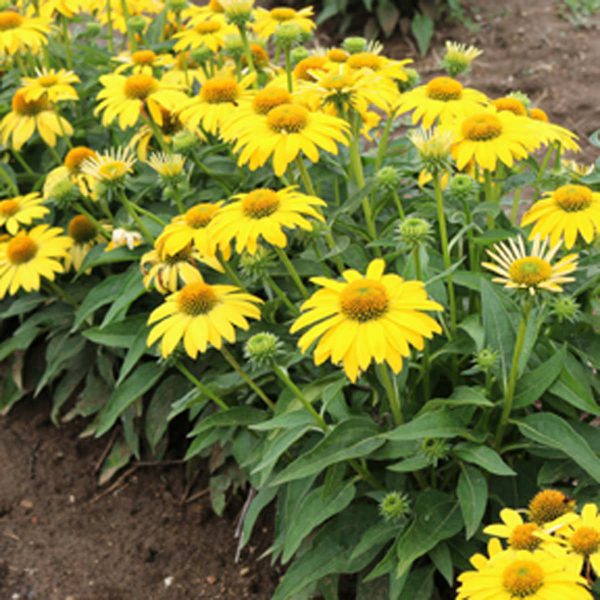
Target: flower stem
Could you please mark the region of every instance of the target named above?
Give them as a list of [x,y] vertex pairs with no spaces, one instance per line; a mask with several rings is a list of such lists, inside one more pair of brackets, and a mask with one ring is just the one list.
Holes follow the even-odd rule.
[[392,196],[398,212],[400,218],[403,219],[405,218],[405,213],[399,196],[396,190],[392,190]]
[[395,114],[395,111],[392,111],[389,115],[387,120],[379,143],[379,147],[376,158],[374,168],[376,173],[380,168],[386,155],[389,138],[391,131]]
[[257,88],[258,84],[257,78],[257,74],[247,34],[246,25],[241,23],[238,27],[244,48],[244,52],[247,64],[250,71],[254,76],[253,87]]
[[296,317],[299,313],[298,308],[290,301],[288,297],[283,291],[276,283],[270,275],[266,274],[265,276],[265,283],[274,291],[276,296],[282,301]]
[[308,298],[308,293],[302,281],[300,276],[295,268],[293,264],[289,259],[284,251],[280,248],[273,246],[274,249],[279,258],[287,270],[298,290],[304,298]]
[[[429,344],[428,340],[424,340],[422,377],[424,401],[427,402],[430,396],[430,383],[429,379],[430,365],[430,359]],[[415,266],[415,275],[417,280],[423,281],[423,277],[420,256],[420,247],[418,244],[413,247],[413,255]]]
[[72,296],[58,286],[54,281],[49,279],[45,279],[44,282],[47,287],[52,294],[56,296],[62,301],[74,307],[78,307],[79,305]]
[[228,363],[241,378],[263,401],[271,410],[274,410],[275,406],[273,402],[268,397],[260,387],[255,383],[225,346],[224,346],[219,350]]
[[285,65],[287,80],[287,84],[288,90],[291,94],[293,91],[293,83],[291,63],[291,49],[289,45],[290,44],[286,44],[284,50],[285,61]]
[[97,229],[99,234],[105,239],[109,241],[111,240],[111,236],[106,230],[103,226],[90,212],[79,203],[75,203],[74,206],[80,213],[84,215],[95,225]]
[[[442,251],[444,266],[445,270],[450,269],[452,265],[450,256],[446,221],[443,202],[443,197],[439,173],[434,176],[434,192],[435,196]],[[450,312],[450,328],[452,336],[455,334],[457,323],[455,292],[453,282],[452,274],[448,273],[446,277],[448,289]]]
[[206,386],[196,377],[178,360],[174,359],[174,364],[179,371],[203,394],[209,398],[225,411],[229,410],[229,407],[222,398],[216,394]]
[[217,257],[222,268],[229,279],[242,290],[247,291],[243,283],[238,276],[233,270],[227,261],[223,257],[219,250]]
[[521,188],[517,188],[514,193],[512,203],[510,216],[510,220],[513,225],[516,225],[518,217],[519,208],[521,195]]
[[108,38],[107,42],[108,46],[109,54],[112,55],[114,54],[114,33],[112,17],[112,11],[111,0],[106,0],[105,4],[106,8],[107,19],[108,33]]
[[119,196],[122,203],[124,207],[128,213],[134,221],[142,234],[148,243],[152,245],[154,244],[154,239],[152,235],[143,222],[140,218],[132,204],[127,197],[124,190],[121,186],[119,189]]
[[531,302],[528,297],[524,302],[512,359],[509,379],[506,388],[502,412],[500,421],[496,436],[495,448],[500,448],[506,426],[512,410],[517,379],[519,362],[524,344],[529,314],[531,310]]
[[300,154],[296,155],[296,164],[298,168],[300,176],[302,180],[305,190],[309,195],[316,196],[316,192],[311,178],[309,173]]
[[398,426],[404,423],[404,418],[402,413],[401,402],[396,383],[391,379],[388,371],[388,367],[384,364],[377,364],[376,369],[381,383],[385,389],[388,400],[395,424]]

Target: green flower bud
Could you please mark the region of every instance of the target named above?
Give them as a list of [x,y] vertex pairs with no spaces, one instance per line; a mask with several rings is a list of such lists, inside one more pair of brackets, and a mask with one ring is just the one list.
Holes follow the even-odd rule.
[[65,178],[56,183],[47,194],[50,199],[63,207],[67,206],[77,199],[79,195],[79,191],[76,185],[71,181],[69,177],[65,177]]
[[403,243],[414,247],[429,241],[431,237],[432,231],[431,225],[424,219],[417,217],[409,217],[402,220],[398,226],[397,233],[399,240]]
[[387,494],[381,501],[379,505],[379,512],[385,521],[393,522],[398,521],[408,516],[410,512],[410,500],[408,495],[395,491]]
[[420,445],[420,450],[430,465],[436,467],[440,461],[447,457],[449,451],[449,447],[445,440],[433,438],[425,438]]
[[408,77],[407,81],[399,82],[400,91],[405,92],[415,87],[420,83],[421,79],[419,73],[415,69],[411,68],[405,68],[405,72]]
[[130,17],[127,21],[127,28],[136,33],[140,33],[144,31],[146,27],[146,20],[141,16],[138,15]]
[[362,37],[355,36],[346,38],[342,43],[342,47],[351,54],[354,54],[362,52],[366,50],[368,43],[366,39]]
[[497,352],[489,348],[483,348],[475,355],[474,360],[475,365],[479,367],[484,372],[491,370],[495,366],[497,362],[499,357]]
[[557,319],[561,323],[565,321],[572,323],[575,323],[579,321],[581,317],[580,305],[573,297],[566,295],[561,295],[553,299],[551,306],[551,312]]
[[173,151],[185,154],[189,154],[199,147],[200,141],[196,135],[190,131],[184,130],[175,135],[172,140],[173,146]]
[[270,272],[274,264],[273,254],[263,246],[259,245],[255,254],[251,254],[247,252],[241,253],[239,265],[243,276],[248,279],[255,280],[263,277]]
[[399,187],[401,179],[401,174],[399,170],[391,166],[387,166],[379,169],[375,175],[375,184],[376,188],[383,192],[388,193],[395,191]]
[[241,57],[244,53],[244,45],[242,39],[239,35],[233,34],[225,36],[224,41],[223,51],[228,55],[234,57]]
[[530,98],[524,93],[520,91],[516,91],[511,93],[507,96],[514,98],[518,100],[528,109],[532,106],[532,102]]
[[178,13],[184,9],[188,6],[188,1],[186,0],[168,0],[167,3],[167,7],[171,10]]
[[273,34],[276,42],[283,47],[290,47],[301,42],[302,38],[302,30],[298,25],[292,22],[287,23],[283,23],[277,26]]
[[100,24],[96,22],[90,22],[86,23],[85,31],[85,35],[88,37],[94,37],[100,34],[102,28]]
[[474,200],[478,189],[478,185],[473,178],[465,174],[457,174],[452,179],[449,186],[448,192],[452,199],[461,202],[468,202]]
[[310,55],[309,51],[303,46],[298,46],[293,48],[291,52],[291,60],[293,67],[302,60],[306,59]]
[[277,336],[269,332],[262,332],[251,336],[246,343],[244,349],[244,356],[254,368],[259,368],[267,365],[281,353],[283,344]]
[[190,59],[194,62],[198,64],[202,64],[206,62],[212,58],[214,54],[212,50],[205,45],[201,45],[190,52]]

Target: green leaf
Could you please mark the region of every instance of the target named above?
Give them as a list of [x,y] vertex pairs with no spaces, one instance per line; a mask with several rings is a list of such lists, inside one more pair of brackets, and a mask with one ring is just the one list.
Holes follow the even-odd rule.
[[47,301],[48,299],[36,293],[29,293],[27,295],[13,299],[6,309],[0,312],[0,319],[7,319],[14,316],[19,316],[31,311],[41,304]]
[[314,425],[314,418],[304,409],[283,413],[265,421],[250,426],[251,430],[262,431],[270,431],[280,429],[292,429],[306,425]]
[[146,315],[139,314],[104,327],[93,327],[86,330],[82,333],[85,337],[96,344],[112,347],[127,348],[131,347],[136,337],[141,329],[145,331],[145,327]]
[[129,462],[132,456],[132,452],[128,446],[124,441],[120,440],[113,444],[112,448],[102,467],[98,481],[99,485],[103,485],[109,481],[115,474]]
[[543,362],[540,366],[525,374],[525,376],[518,380],[516,387],[516,393],[513,405],[513,409],[523,408],[531,405],[541,397],[555,381],[562,371],[566,356],[566,348],[563,346],[558,350],[547,360]]
[[458,386],[449,398],[439,398],[433,399],[427,402],[420,412],[423,413],[434,410],[465,406],[493,407],[494,405],[487,397],[484,389],[480,387],[476,387]]
[[515,471],[507,465],[496,451],[484,445],[479,445],[467,442],[456,445],[453,449],[454,454],[461,460],[477,465],[489,472],[501,476],[512,476],[516,475]]
[[28,328],[16,333],[2,342],[0,345],[0,362],[4,361],[9,356],[15,352],[18,351],[26,350],[38,336],[40,333],[41,329],[36,327]]
[[92,288],[79,307],[75,314],[75,319],[73,327],[75,329],[79,328],[84,321],[97,310],[102,307],[113,302],[119,295],[123,289],[125,284],[129,277],[129,272],[109,276]]
[[325,486],[321,486],[313,490],[304,497],[297,512],[297,517],[290,522],[286,535],[282,560],[283,564],[288,562],[295,553],[304,539],[319,525],[334,515],[345,509],[352,501],[357,491],[353,484],[347,484],[330,494],[326,493]]
[[444,410],[426,412],[416,417],[411,421],[398,427],[382,436],[393,441],[401,441],[420,440],[424,438],[443,438],[464,437],[468,439],[474,439],[473,433],[466,429],[456,415],[451,412]]
[[549,413],[538,413],[527,416],[524,420],[514,421],[522,435],[544,446],[558,450],[562,452],[583,469],[598,482],[600,482],[600,460],[583,437],[574,430],[569,423],[557,415]]
[[396,525],[392,524],[382,519],[366,530],[360,541],[353,550],[351,556],[351,560],[360,556],[369,550],[374,547],[382,548],[387,543],[397,536],[406,524]]
[[228,410],[215,413],[200,421],[188,436],[189,437],[197,436],[204,432],[214,428],[245,426],[252,425],[263,421],[268,417],[268,413],[262,410],[248,406],[236,406]]
[[418,471],[427,467],[431,464],[428,459],[424,454],[417,454],[419,455],[412,456],[386,467],[388,469],[395,472],[413,472]]
[[447,582],[449,586],[453,586],[454,565],[453,564],[451,553],[446,543],[439,544],[429,552],[429,556],[436,568],[442,575]]
[[600,407],[595,400],[588,381],[589,376],[585,369],[572,354],[566,353],[565,365],[557,381],[549,388],[549,392],[559,397],[578,409],[599,416],[600,414]]
[[458,480],[457,491],[457,495],[464,522],[466,527],[466,538],[469,539],[476,533],[481,523],[487,505],[488,495],[488,489],[487,480],[478,468],[468,465],[461,465],[461,472]]
[[129,345],[129,348],[123,361],[117,382],[117,386],[123,381],[147,351],[147,346],[146,342],[148,333],[148,327],[144,324],[139,326],[140,327],[137,333]]
[[499,294],[495,287],[486,280],[482,279],[481,284],[482,314],[483,323],[487,345],[499,353],[501,372],[503,384],[506,385],[507,378],[511,363],[515,342],[515,332],[512,320],[503,298]]
[[159,380],[164,371],[155,363],[145,363],[138,366],[133,372],[121,385],[117,386],[107,403],[103,408],[98,416],[98,420],[96,430],[95,437],[99,437],[111,429],[120,415],[134,402],[140,398]]
[[275,477],[270,485],[277,485],[319,473],[332,464],[369,455],[374,450],[384,444],[384,439],[379,434],[379,427],[370,418],[353,417],[338,424],[319,442],[310,450],[295,460]]
[[247,512],[243,521],[243,527],[239,545],[240,550],[244,548],[250,539],[254,526],[263,509],[271,503],[279,491],[279,489],[275,487],[267,487],[260,490],[251,502]]
[[461,530],[463,523],[458,506],[452,497],[439,491],[429,490],[419,494],[415,502],[414,519],[408,528],[402,533],[396,545],[396,555],[398,559],[396,576],[401,577],[409,570],[413,562],[430,551],[440,542],[453,536]]
[[138,262],[141,255],[141,250],[137,249],[133,250],[129,250],[126,246],[116,248],[108,252],[105,251],[106,245],[95,245],[86,256],[79,270],[79,274],[84,273],[91,268],[102,265],[115,264],[123,262]]
[[46,348],[46,367],[37,385],[33,396],[37,396],[42,389],[49,383],[72,362],[73,358],[83,351],[86,341],[80,334],[70,335],[68,333],[54,337],[51,339]]
[[138,268],[133,268],[128,271],[129,276],[125,279],[123,287],[118,296],[107,312],[102,322],[101,327],[105,327],[114,321],[123,317],[127,312],[132,303],[146,292],[141,274]]
[[390,0],[380,0],[377,7],[376,11],[379,24],[386,37],[390,37],[398,23],[400,16],[400,12]]
[[420,12],[416,12],[411,23],[411,30],[417,42],[418,47],[421,54],[423,56],[427,54],[434,30],[434,22],[430,17]]

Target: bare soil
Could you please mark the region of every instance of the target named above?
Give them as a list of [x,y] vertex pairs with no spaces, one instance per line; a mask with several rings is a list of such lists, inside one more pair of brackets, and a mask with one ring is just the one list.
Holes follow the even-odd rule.
[[101,496],[93,469],[108,440],[80,440],[81,422],[58,428],[49,422],[47,404],[29,400],[17,405],[8,418],[0,418],[0,600],[218,600],[268,600],[276,583],[276,575],[266,560],[255,559],[269,545],[268,527],[260,527],[248,551],[243,552],[239,563],[234,562],[237,545],[234,535],[235,521],[241,502],[236,502],[228,518],[218,518],[210,509],[207,496],[181,506],[185,485],[182,466],[140,468],[112,493]]
[[[241,505],[239,500],[227,518],[219,519],[211,512],[206,497],[184,506],[180,502],[185,486],[182,466],[142,468],[129,477],[118,489],[100,498],[94,468],[107,440],[82,440],[77,436],[84,426],[78,422],[58,429],[49,423],[47,403],[31,400],[18,405],[7,417],[0,417],[0,600],[143,600],[248,599],[265,600],[271,597],[278,575],[265,560],[257,561],[258,555],[269,545],[270,529],[263,525],[248,552],[236,563],[235,519]],[[416,66],[425,77],[435,73],[438,56],[446,38],[473,44],[486,52],[477,62],[467,82],[494,97],[519,89],[550,114],[552,120],[576,131],[582,137],[585,160],[595,161],[599,152],[584,140],[600,126],[600,36],[593,20],[586,29],[578,29],[560,17],[554,0],[478,0],[467,4],[477,31],[470,31],[459,24],[438,27],[430,56],[416,60]],[[400,39],[387,42],[387,51],[398,57],[415,56],[414,46]]]

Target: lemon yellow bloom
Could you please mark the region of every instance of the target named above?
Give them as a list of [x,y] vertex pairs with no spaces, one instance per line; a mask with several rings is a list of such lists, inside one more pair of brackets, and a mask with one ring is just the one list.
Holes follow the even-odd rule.
[[9,241],[0,245],[0,299],[4,298],[7,294],[14,295],[21,289],[27,292],[40,289],[42,277],[53,281],[57,273],[64,273],[64,266],[60,261],[66,258],[69,249],[72,243],[71,239],[62,235],[62,228],[52,228],[44,224],[35,227],[29,231],[21,231]]
[[529,502],[528,509],[530,520],[538,524],[544,524],[555,521],[573,511],[575,507],[575,501],[566,496],[562,491],[553,489],[546,489],[537,493]]
[[4,10],[0,12],[0,52],[6,54],[13,55],[19,52],[24,52],[28,51],[36,53],[47,45],[47,37],[50,32],[50,22],[48,18],[40,17],[24,16],[13,10]]
[[175,41],[174,50],[178,52],[185,50],[192,50],[204,46],[214,52],[218,52],[222,48],[226,36],[236,34],[236,29],[234,26],[227,24],[224,18],[218,14],[208,19],[204,18],[192,21],[186,25],[184,29],[173,36]]
[[508,550],[496,554],[477,570],[463,573],[458,578],[461,585],[458,591],[457,600],[513,600],[517,599],[534,600],[592,600],[592,596],[588,591],[585,579],[579,575],[576,562],[570,556],[556,548],[543,549],[532,552]]
[[35,220],[42,219],[45,215],[49,213],[49,209],[42,205],[43,200],[37,192],[0,200],[0,227],[4,227],[9,234],[15,235],[23,225],[29,225]]
[[402,114],[412,111],[412,121],[415,125],[420,122],[425,129],[431,128],[435,123],[446,124],[460,117],[479,111],[489,103],[487,97],[482,93],[474,89],[466,88],[457,80],[449,77],[436,77],[425,85],[419,86],[402,94],[396,106],[396,114]]
[[65,270],[68,271],[72,269],[75,271],[79,271],[82,264],[89,251],[99,242],[105,240],[100,234],[96,225],[86,215],[77,215],[70,220],[67,229],[68,234],[73,242],[65,259]]
[[62,165],[51,170],[46,177],[43,189],[43,194],[46,199],[50,197],[55,186],[68,178],[73,184],[77,185],[82,195],[95,198],[95,183],[93,179],[81,172],[82,165],[87,159],[97,157],[96,151],[84,146],[77,146],[68,151],[65,157]]
[[195,247],[191,244],[176,254],[169,256],[162,252],[159,245],[152,250],[143,255],[140,263],[144,284],[147,289],[154,287],[159,293],[164,294],[175,292],[181,288],[181,284],[196,280],[200,273],[198,267],[203,258]]
[[561,149],[568,150],[574,152],[580,152],[580,147],[577,141],[577,135],[565,128],[556,124],[550,122],[549,118],[545,111],[539,108],[531,108],[528,113],[530,118],[546,124],[545,132],[546,132],[547,143],[557,142],[561,145]]
[[[143,19],[147,26],[151,23],[153,16],[159,14],[164,8],[164,4],[158,0],[109,0],[111,11],[111,19],[114,29],[124,34],[127,33],[127,26],[125,13],[123,11],[123,1],[126,3],[127,17],[130,18],[135,16]],[[106,11],[107,0],[97,0],[95,12],[100,23],[106,26],[109,20],[107,9]]]
[[314,363],[320,365],[329,359],[335,366],[341,363],[348,378],[354,382],[360,374],[368,369],[373,360],[379,364],[386,362],[396,374],[401,370],[403,357],[409,357],[411,345],[421,351],[424,347],[424,338],[431,339],[434,333],[441,333],[442,329],[437,322],[423,311],[441,311],[444,307],[428,298],[424,283],[417,281],[407,281],[395,274],[384,274],[385,264],[382,259],[375,259],[369,264],[365,277],[355,270],[348,270],[343,273],[344,282],[317,276],[311,280],[323,288],[312,295],[302,306],[303,313],[294,323],[291,329],[293,333],[310,326],[297,343],[303,353],[315,342],[319,340],[314,350]]
[[120,147],[116,149],[111,149],[107,152],[85,159],[81,165],[81,172],[85,175],[90,176],[93,180],[111,183],[119,182],[127,175],[133,171],[133,166],[136,162],[129,148],[124,148]]
[[174,58],[169,54],[157,54],[153,51],[148,49],[142,49],[132,52],[123,52],[112,59],[121,64],[115,69],[115,73],[120,74],[129,71],[133,73],[143,73],[152,75],[156,69],[173,66],[175,62]]
[[324,222],[324,217],[318,212],[317,207],[325,206],[325,202],[319,198],[298,192],[296,187],[292,186],[278,191],[265,188],[233,196],[233,201],[221,208],[210,228],[216,244],[222,247],[228,246],[235,239],[235,248],[237,253],[247,252],[252,255],[256,253],[261,238],[268,243],[281,248],[287,247],[287,237],[284,229],[300,228],[310,232],[313,227],[307,216]]
[[135,125],[146,109],[154,122],[160,126],[162,122],[162,109],[172,111],[187,100],[187,96],[173,85],[168,84],[146,73],[138,73],[127,76],[114,73],[100,77],[100,82],[104,88],[96,95],[100,101],[93,114],[103,113],[101,122],[105,127],[117,119],[120,128],[124,130]]
[[260,309],[257,305],[262,303],[261,299],[246,293],[232,285],[212,285],[205,283],[198,274],[195,279],[189,282],[179,291],[166,297],[165,302],[152,312],[148,320],[149,326],[154,324],[146,343],[151,346],[160,339],[160,352],[163,357],[170,356],[182,339],[185,352],[194,360],[199,353],[205,353],[210,345],[217,349],[221,348],[224,340],[233,344],[236,339],[236,327],[245,330],[249,329],[248,319],[260,319]]
[[569,275],[577,269],[578,254],[569,254],[554,264],[550,263],[560,248],[560,243],[549,249],[547,241],[541,242],[539,236],[535,239],[529,253],[526,248],[523,240],[520,236],[516,242],[512,238],[505,242],[495,244],[492,250],[486,249],[487,254],[495,262],[483,262],[482,265],[499,276],[491,280],[497,283],[502,283],[506,288],[526,290],[533,296],[538,289],[553,292],[563,292],[562,284],[574,281]]
[[3,144],[8,145],[10,139],[13,149],[20,150],[33,135],[37,131],[44,142],[49,146],[54,147],[57,142],[57,137],[73,135],[73,129],[68,121],[56,113],[51,104],[43,98],[33,101],[27,100],[25,96],[26,92],[24,89],[18,89],[12,99],[12,111],[6,114],[0,123],[0,130]]
[[589,561],[596,576],[600,576],[600,517],[598,508],[595,504],[589,503],[583,506],[579,520],[573,523],[565,529],[561,529],[558,535],[566,540],[568,550],[574,557],[581,571],[585,562]]
[[264,165],[272,156],[274,172],[278,176],[283,175],[290,163],[303,154],[315,163],[320,159],[319,148],[334,154],[338,153],[337,143],[348,144],[348,123],[340,118],[317,111],[310,111],[302,105],[290,103],[280,105],[272,109],[267,115],[245,120],[243,125],[237,132],[232,129],[227,132],[236,140],[234,151],[239,154],[239,165],[248,165],[252,171]]
[[[156,246],[168,256],[174,256],[182,251],[191,244],[195,246],[203,256],[214,256],[216,249],[216,244],[210,225],[221,209],[223,202],[213,204],[207,203],[200,203],[188,209],[184,215],[179,215],[173,218],[170,224],[166,226],[156,241]],[[227,260],[230,255],[229,246],[219,248]]]
[[36,71],[36,77],[24,77],[22,80],[22,88],[25,100],[32,102],[42,99],[47,100],[51,103],[70,100],[77,101],[79,96],[72,84],[81,83],[79,78],[74,72],[63,69],[44,69]]
[[57,13],[69,19],[70,19],[83,12],[92,12],[95,3],[94,0],[44,0],[39,2],[40,8],[40,13],[43,17],[52,18]]
[[389,59],[375,52],[366,51],[350,55],[344,64],[351,70],[364,70],[373,72],[396,81],[408,81],[408,76],[404,67],[413,62],[412,59],[398,60]]
[[463,170],[472,159],[483,169],[494,171],[499,161],[510,167],[518,160],[525,158],[532,152],[539,148],[543,142],[543,136],[524,119],[517,117],[509,111],[497,112],[493,109],[483,112],[477,112],[456,121],[452,128],[454,132],[455,140],[453,148],[453,156],[456,161],[458,169]]
[[184,125],[189,128],[202,127],[205,131],[215,134],[220,129],[235,106],[250,94],[247,89],[252,83],[254,79],[252,75],[244,77],[239,83],[234,76],[227,73],[223,73],[211,78],[205,79],[202,83],[199,95],[189,100],[180,108],[179,117]]
[[592,191],[589,187],[582,185],[565,185],[551,192],[546,192],[545,198],[534,203],[531,207],[523,216],[521,225],[526,226],[534,223],[530,236],[531,240],[536,236],[543,238],[549,236],[551,245],[555,245],[562,239],[567,249],[571,249],[580,235],[588,245],[600,234],[600,193]]
[[176,153],[172,154],[160,153],[153,153],[147,162],[150,167],[162,178],[167,180],[176,178],[182,174],[185,167],[185,158],[181,155]]
[[276,7],[270,10],[259,7],[254,11],[254,20],[252,24],[254,31],[259,38],[266,39],[273,35],[278,26],[284,23],[292,23],[305,33],[309,33],[315,29],[316,25],[312,19],[314,12],[312,5],[297,10],[289,7]]

